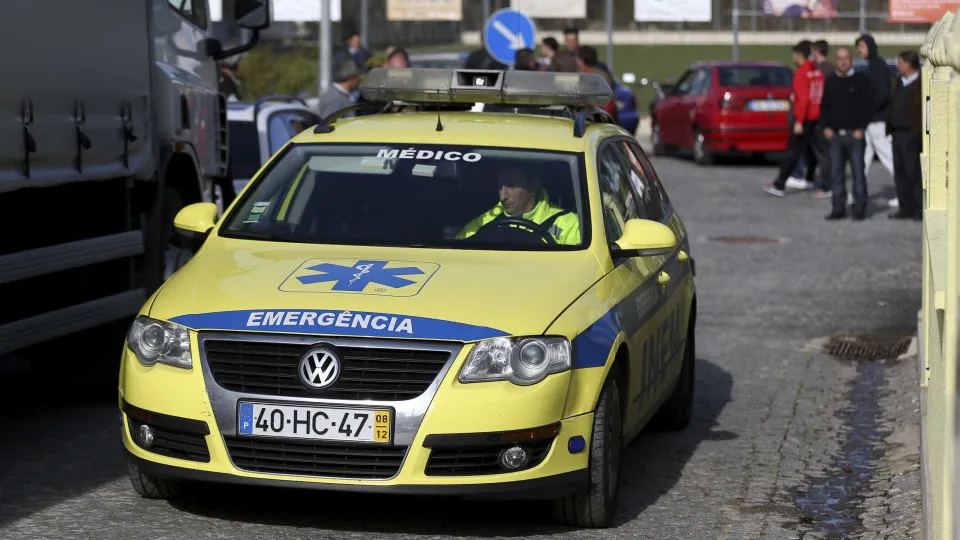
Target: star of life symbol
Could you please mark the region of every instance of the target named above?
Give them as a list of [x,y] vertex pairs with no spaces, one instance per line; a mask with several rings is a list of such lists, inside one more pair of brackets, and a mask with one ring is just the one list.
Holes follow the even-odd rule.
[[338,378],[340,371],[340,363],[337,357],[332,351],[322,348],[309,351],[300,359],[299,371],[300,377],[303,383],[310,387],[317,389],[321,389],[331,385]]
[[349,266],[326,263],[311,266],[305,269],[318,273],[314,275],[300,276],[296,278],[303,285],[328,282],[335,282],[331,288],[335,291],[363,291],[368,284],[373,283],[396,289],[416,283],[415,281],[401,276],[418,275],[424,274],[423,270],[413,267],[385,268],[389,261],[359,260],[355,265]]

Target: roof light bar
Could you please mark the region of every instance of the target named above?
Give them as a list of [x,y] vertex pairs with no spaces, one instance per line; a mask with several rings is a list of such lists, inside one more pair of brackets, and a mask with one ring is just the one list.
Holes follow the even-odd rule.
[[477,103],[548,106],[552,105],[601,107],[613,100],[613,92],[603,75],[589,73],[562,73],[556,72],[477,70],[429,68],[374,68],[366,76],[360,87],[361,96],[372,101],[401,101],[417,103],[451,103],[468,104]]

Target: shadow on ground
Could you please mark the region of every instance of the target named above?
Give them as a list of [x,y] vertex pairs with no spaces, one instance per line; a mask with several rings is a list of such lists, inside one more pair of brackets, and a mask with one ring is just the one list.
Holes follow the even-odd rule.
[[[376,495],[336,494],[299,490],[207,485],[191,485],[186,495],[170,503],[176,508],[196,515],[233,521],[295,527],[318,528],[348,532],[398,533],[520,537],[563,532],[570,529],[551,525],[548,504],[541,502],[510,503],[464,501],[454,498],[397,497]],[[714,430],[718,417],[731,398],[733,380],[730,374],[708,360],[697,359],[697,391],[694,420],[685,431],[672,433],[642,433],[623,453],[621,500],[616,522],[618,526],[634,518],[654,503],[677,483],[687,462],[701,442],[731,440],[736,434]]]

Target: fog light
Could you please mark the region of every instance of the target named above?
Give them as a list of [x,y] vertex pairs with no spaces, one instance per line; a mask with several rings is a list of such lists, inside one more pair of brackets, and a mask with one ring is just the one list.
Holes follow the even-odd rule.
[[139,441],[143,447],[148,448],[151,446],[154,441],[154,433],[151,427],[145,424],[139,426],[138,431],[138,437]]
[[568,451],[572,454],[580,453],[584,450],[586,445],[585,440],[582,436],[571,437],[568,441]]
[[529,456],[525,449],[519,446],[512,446],[501,451],[499,457],[500,465],[504,468],[510,470],[516,470],[522,468],[528,461]]

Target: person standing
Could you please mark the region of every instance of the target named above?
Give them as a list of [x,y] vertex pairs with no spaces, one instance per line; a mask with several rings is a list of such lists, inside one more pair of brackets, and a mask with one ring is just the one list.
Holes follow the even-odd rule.
[[[864,33],[856,40],[855,44],[862,58],[866,60],[868,64],[867,73],[873,83],[875,93],[874,114],[866,134],[865,166],[868,176],[875,154],[890,174],[894,175],[893,157],[891,143],[887,137],[885,123],[890,102],[890,92],[893,81],[887,63],[879,54],[876,42],[872,35]],[[891,201],[890,206],[896,205]]]
[[[352,58],[348,57],[342,57],[335,63],[333,76],[334,82],[318,100],[317,111],[321,118],[325,118],[340,109],[351,106],[355,103],[353,96],[354,91],[358,88],[361,81],[361,71]],[[353,112],[344,114],[343,118],[353,116]]]
[[372,52],[363,47],[360,33],[352,28],[346,31],[344,38],[344,47],[335,56],[335,61],[345,58],[352,58],[362,73],[369,71],[368,61],[374,56]]
[[916,51],[902,51],[896,60],[900,76],[893,89],[886,118],[886,133],[892,135],[892,148],[895,186],[899,205],[897,211],[889,215],[890,219],[922,219],[923,201],[920,155],[922,151],[923,119],[923,98],[920,77],[920,60]]
[[825,219],[833,220],[846,218],[847,198],[845,172],[846,164],[850,163],[853,179],[853,195],[852,216],[855,221],[865,219],[868,198],[863,156],[865,149],[865,132],[873,115],[873,88],[869,77],[853,70],[853,55],[849,48],[838,48],[835,54],[835,73],[826,78],[821,113],[821,123],[824,135],[829,144],[832,182],[832,211]]
[[542,39],[540,46],[540,51],[544,65],[549,65],[553,58],[559,50],[559,43],[554,37],[546,37]]
[[836,73],[837,71],[834,66],[829,60],[829,43],[825,40],[819,40],[812,43],[813,59],[817,66],[817,68],[823,73],[825,78],[828,78]]
[[[784,197],[787,186],[787,181],[799,161],[805,154],[808,148],[812,149],[818,163],[825,163],[825,150],[822,137],[819,131],[820,106],[823,94],[824,77],[811,59],[811,47],[806,43],[799,43],[793,47],[793,59],[798,67],[793,76],[793,124],[787,154],[781,163],[777,177],[774,182],[764,186],[764,190],[772,195]],[[817,176],[818,193],[829,193],[829,183],[824,180],[829,173],[820,167]]]

